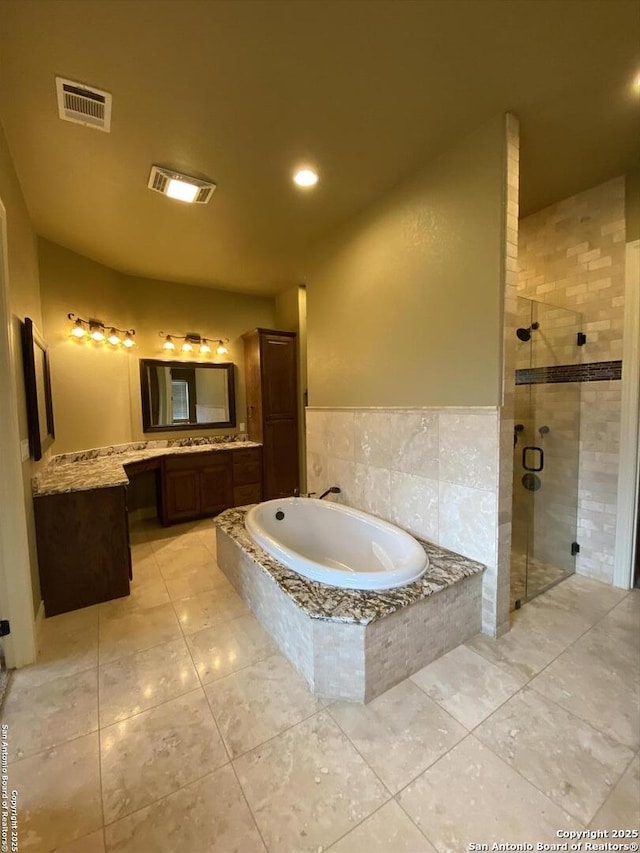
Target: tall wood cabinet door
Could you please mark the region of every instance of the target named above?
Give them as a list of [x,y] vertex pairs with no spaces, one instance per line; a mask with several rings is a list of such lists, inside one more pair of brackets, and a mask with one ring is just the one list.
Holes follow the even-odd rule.
[[188,470],[166,471],[165,480],[166,515],[169,521],[197,517],[201,511],[199,480],[199,474],[197,470]]
[[297,449],[298,443],[297,420],[293,418],[266,420],[264,426],[264,485],[265,499],[279,498],[292,495],[299,484],[298,456]]
[[264,418],[297,418],[297,390],[296,337],[275,334],[261,333],[261,344],[262,404]]
[[210,464],[202,468],[200,474],[200,501],[202,514],[214,514],[233,506],[233,488],[231,464],[230,460],[226,459],[220,464]]

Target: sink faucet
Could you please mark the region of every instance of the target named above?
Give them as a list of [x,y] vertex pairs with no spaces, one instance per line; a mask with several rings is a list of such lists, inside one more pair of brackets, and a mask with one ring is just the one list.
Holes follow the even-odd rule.
[[340,488],[336,486],[332,486],[324,492],[319,496],[319,499],[324,499],[327,495],[332,494],[338,494],[342,493]]

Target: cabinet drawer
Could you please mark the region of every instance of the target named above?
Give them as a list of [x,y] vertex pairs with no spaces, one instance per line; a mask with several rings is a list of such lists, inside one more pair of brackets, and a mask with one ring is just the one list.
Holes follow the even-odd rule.
[[248,464],[249,463],[260,464],[260,448],[250,448],[243,450],[231,450],[234,467],[240,465]]
[[259,503],[262,499],[261,486],[258,482],[254,484],[237,486],[234,487],[234,506],[241,506],[253,503]]
[[226,455],[222,452],[215,452],[203,453],[195,452],[177,456],[168,456],[164,461],[166,471],[189,470],[200,470],[204,467],[226,467],[228,463]]
[[261,466],[259,462],[249,462],[233,466],[233,481],[235,486],[251,484],[259,484],[262,478],[261,473]]

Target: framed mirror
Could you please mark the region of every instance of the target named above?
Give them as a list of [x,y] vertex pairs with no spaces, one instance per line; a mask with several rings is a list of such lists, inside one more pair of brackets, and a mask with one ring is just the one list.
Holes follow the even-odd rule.
[[22,343],[30,454],[33,459],[37,461],[41,459],[44,452],[52,443],[55,437],[50,376],[46,344],[43,337],[39,334],[31,319],[26,317],[22,325]]
[[143,427],[143,432],[154,432],[158,431],[236,427],[234,365],[230,363],[220,364],[168,361],[141,358],[140,363]]

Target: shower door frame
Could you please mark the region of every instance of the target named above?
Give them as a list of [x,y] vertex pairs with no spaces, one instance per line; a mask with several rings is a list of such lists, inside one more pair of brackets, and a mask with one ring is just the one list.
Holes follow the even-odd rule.
[[640,282],[640,239],[626,243],[625,260],[625,304],[623,338],[622,406],[617,501],[617,515],[614,562],[613,585],[623,589],[631,589],[634,583],[635,539],[638,512],[640,469],[640,287],[630,285]]

